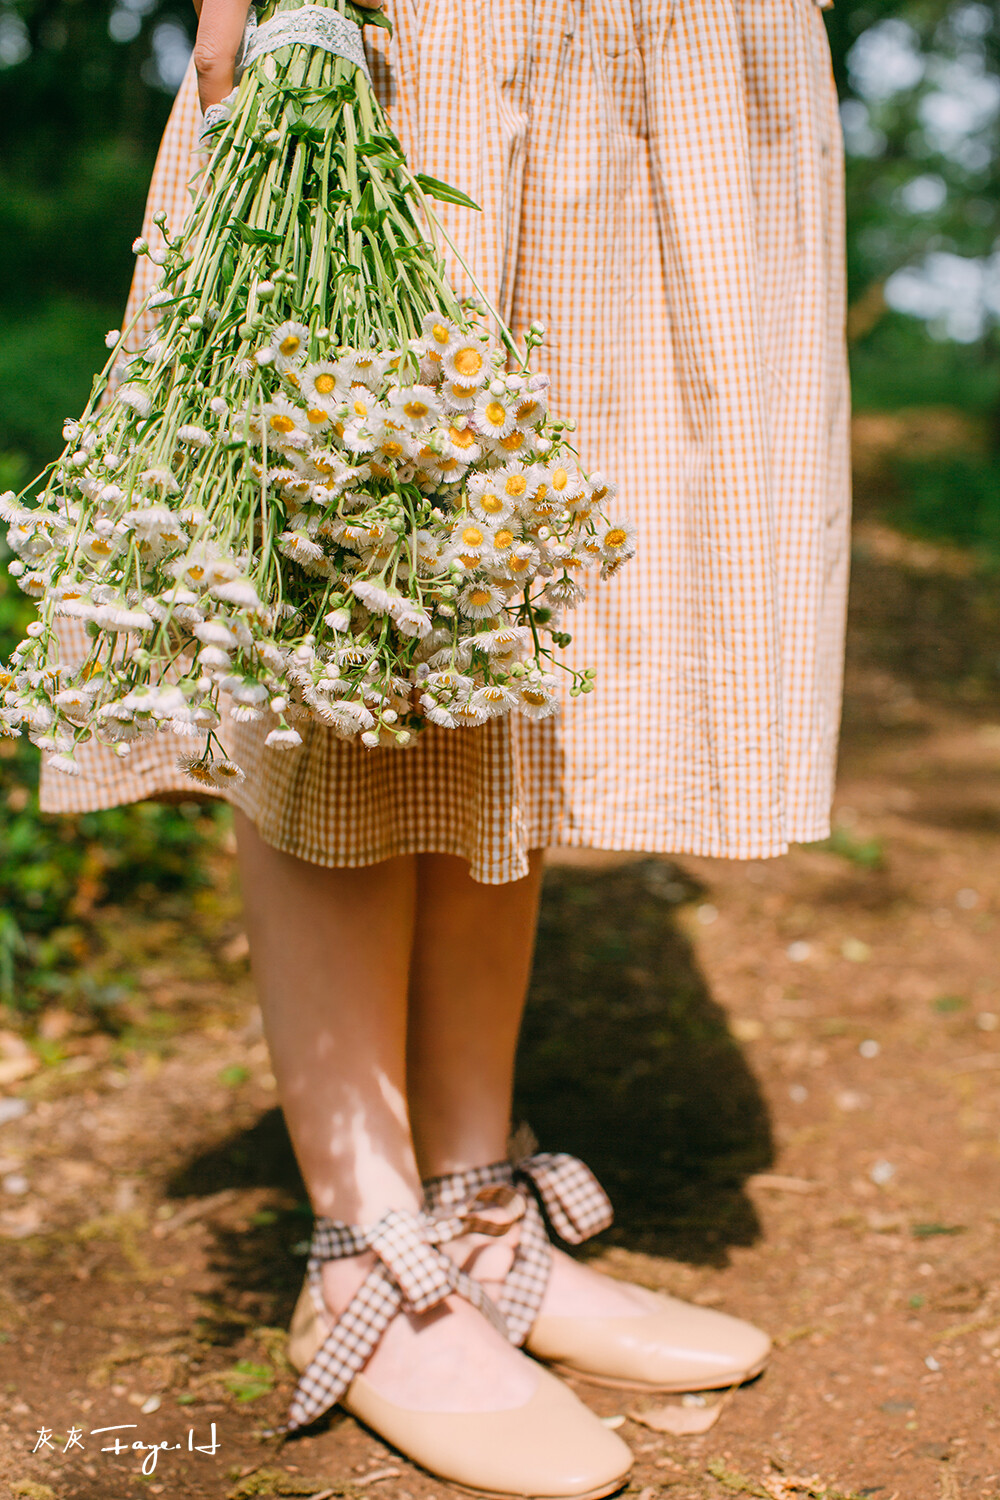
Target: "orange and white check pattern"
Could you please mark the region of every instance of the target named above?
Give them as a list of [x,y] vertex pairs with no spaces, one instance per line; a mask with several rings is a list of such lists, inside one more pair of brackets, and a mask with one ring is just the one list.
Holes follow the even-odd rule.
[[[413,165],[466,189],[483,212],[448,206],[441,216],[516,332],[537,318],[548,327],[543,364],[553,380],[555,410],[578,417],[582,459],[620,482],[622,509],[639,525],[639,556],[574,612],[572,660],[598,667],[597,692],[568,702],[558,723],[495,722],[469,731],[428,730],[413,749],[368,752],[316,725],[297,751],[264,750],[256,726],[233,726],[226,737],[248,780],[227,794],[251,815],[267,842],[320,865],[360,865],[409,851],[436,850],[466,857],[475,879],[497,884],[526,874],[528,849],[549,844],[756,858],[827,834],[840,706],[849,527],[848,400],[845,350],[841,137],[825,32],[817,0],[393,0],[394,37],[369,41],[371,69]],[[172,743],[156,743],[121,762],[99,747],[85,747],[78,780],[45,773],[43,807],[71,812],[186,788]],[[154,241],[153,212],[162,207],[175,229],[186,214],[186,182],[197,165],[198,104],[191,72],[179,92],[154,173],[144,232]],[[129,307],[148,289],[149,262],[141,259]]]

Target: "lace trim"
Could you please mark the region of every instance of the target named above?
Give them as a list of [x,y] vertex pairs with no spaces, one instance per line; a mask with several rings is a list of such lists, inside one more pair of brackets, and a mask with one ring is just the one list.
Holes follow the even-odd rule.
[[258,27],[252,13],[248,20],[240,65],[244,70],[260,57],[287,45],[300,44],[318,47],[357,65],[371,82],[360,27],[335,10],[322,6],[305,5],[297,9],[281,13]]

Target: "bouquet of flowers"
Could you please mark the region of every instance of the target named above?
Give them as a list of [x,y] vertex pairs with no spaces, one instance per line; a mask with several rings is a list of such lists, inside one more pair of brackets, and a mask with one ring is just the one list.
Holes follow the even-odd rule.
[[[555,712],[563,612],[583,597],[581,571],[594,566],[608,577],[634,552],[633,527],[610,513],[615,487],[578,467],[570,436],[575,424],[548,414],[548,380],[529,366],[545,330],[533,324],[521,350],[483,294],[459,300],[445,277],[431,197],[476,206],[449,186],[410,171],[372,91],[360,35],[373,12],[273,0],[245,47],[245,72],[230,99],[205,116],[206,169],[186,225],[161,251],[135,242],[163,268],[147,305],[157,308],[158,328],[138,354],[127,355],[119,333],[82,418],[65,424],[66,450],[32,487],[0,498],[19,586],[39,601],[39,615],[0,676],[0,732],[27,731],[55,768],[74,775],[76,746],[93,736],[125,757],[135,741],[164,730],[194,740],[182,763],[194,779],[216,784],[242,776],[216,737],[224,715],[266,722],[268,746],[295,746],[303,716],[371,746],[408,744],[423,725],[475,726],[512,711],[537,719]],[[56,622],[67,615],[85,621],[90,646],[84,660],[61,661]],[[570,694],[590,692],[594,672],[570,671]]]

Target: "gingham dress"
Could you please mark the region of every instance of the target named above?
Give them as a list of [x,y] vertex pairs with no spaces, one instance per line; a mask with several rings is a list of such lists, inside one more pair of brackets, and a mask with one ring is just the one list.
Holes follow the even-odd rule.
[[[248,779],[230,793],[273,845],[320,865],[357,866],[406,852],[438,850],[465,857],[476,880],[499,884],[525,874],[529,848],[556,844],[756,859],[827,835],[839,711],[849,523],[848,402],[843,324],[842,146],[826,36],[817,0],[393,0],[394,37],[366,32],[375,81],[414,166],[466,189],[483,211],[449,208],[445,216],[465,255],[516,331],[540,318],[557,411],[576,416],[582,459],[619,481],[621,508],[638,523],[639,555],[575,611],[570,660],[599,669],[596,692],[568,702],[558,722],[495,721],[478,729],[428,730],[413,749],[367,751],[316,725],[298,750],[264,750],[258,727],[230,725],[226,742]],[[179,743],[165,738],[119,761],[101,747],[84,746],[79,779],[44,773],[42,807],[71,813],[190,787],[175,765]],[[190,71],[170,117],[153,178],[144,231],[155,242],[152,214],[162,207],[175,228],[185,215],[200,118]],[[129,306],[146,292],[149,262],[141,259]]]

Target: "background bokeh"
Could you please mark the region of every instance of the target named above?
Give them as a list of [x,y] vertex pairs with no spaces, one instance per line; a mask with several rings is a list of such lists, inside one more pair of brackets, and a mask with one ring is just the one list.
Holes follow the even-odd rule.
[[[856,411],[857,492],[860,513],[898,530],[972,549],[980,574],[1000,562],[1000,155],[1000,4],[966,0],[839,0],[827,15],[848,150],[850,325]],[[156,146],[190,49],[194,11],[181,0],[0,0],[0,488],[24,482],[59,450],[62,420],[79,410],[105,353],[102,336],[119,321]],[[217,837],[218,816],[194,804],[181,810],[147,806],[72,821],[39,819],[34,798],[36,755],[23,741],[0,743],[0,999],[33,1009],[64,987],[90,908],[120,891],[187,885],[200,879],[197,851]],[[0,572],[0,657],[5,655],[28,614],[15,587]]]

